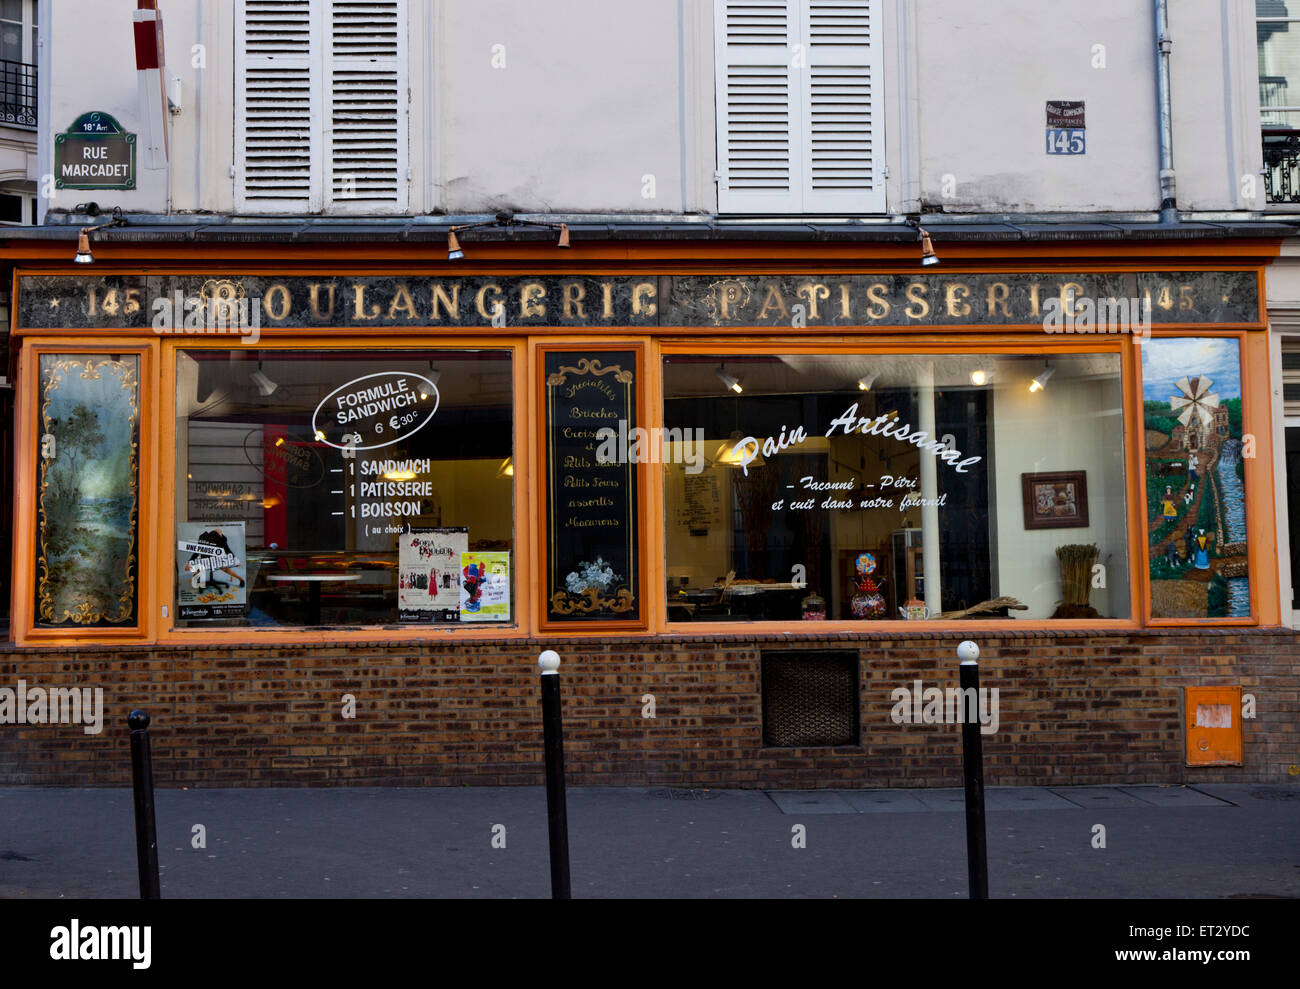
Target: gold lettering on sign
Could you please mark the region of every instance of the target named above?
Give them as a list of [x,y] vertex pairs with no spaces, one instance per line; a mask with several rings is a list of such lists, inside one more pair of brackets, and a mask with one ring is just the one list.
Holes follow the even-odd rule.
[[954,317],[968,316],[971,312],[971,306],[963,300],[969,297],[971,293],[969,287],[963,283],[956,282],[949,284],[946,288],[945,296],[947,315]]
[[1062,311],[1066,316],[1072,317],[1076,315],[1075,301],[1085,293],[1084,287],[1078,283],[1066,282],[1061,285],[1060,296]]
[[399,284],[389,307],[387,316],[389,320],[395,319],[398,311],[406,311],[408,320],[418,319],[417,311],[409,290],[404,284]]
[[455,321],[460,321],[459,304],[459,283],[452,286],[450,298],[441,282],[432,284],[432,306],[431,319],[436,320],[442,319],[441,313],[444,309]]
[[1041,317],[1040,300],[1039,296],[1040,288],[1038,281],[1031,284],[1030,298],[1032,314],[1035,317]]
[[883,283],[874,283],[867,289],[867,298],[870,305],[866,314],[872,319],[881,319],[891,311],[891,306],[884,293],[888,290]]
[[541,283],[531,282],[525,284],[520,290],[520,300],[521,314],[522,318],[535,317],[545,317],[546,311],[545,305],[541,301],[545,296],[545,288]]
[[1012,318],[1007,301],[1010,289],[1006,283],[1000,282],[995,282],[990,284],[987,292],[988,316],[992,317],[999,308],[1003,315],[1008,319]]
[[368,321],[377,319],[380,311],[378,303],[372,303],[368,315],[365,308],[365,286],[361,284],[354,284],[354,315],[357,320]]
[[490,290],[494,295],[493,309],[500,303],[501,291],[500,286],[494,283],[488,283],[480,288],[475,297],[475,302],[477,310],[484,319],[491,320],[494,314],[485,307],[485,297]]
[[335,303],[335,284],[331,283],[327,286],[328,296],[328,310],[322,313],[319,302],[319,292],[321,287],[319,283],[313,283],[310,289],[310,306],[314,317],[321,320],[330,320],[333,315]]
[[928,290],[924,283],[911,283],[907,288],[905,294],[910,303],[905,310],[906,315],[913,319],[923,319],[930,313],[930,305],[924,297]]
[[761,309],[758,315],[759,320],[765,319],[769,308],[778,308],[784,320],[789,318],[789,312],[776,283],[770,283]]
[[[290,290],[284,283],[275,283],[264,293],[263,306],[266,313],[272,320],[281,321],[288,317],[292,307]],[[278,310],[274,300],[278,296],[280,300]]]
[[841,312],[844,319],[847,320],[851,317],[850,306],[850,293],[848,284],[840,284],[841,300]]
[[[653,300],[657,293],[657,288],[654,283],[640,282],[634,288],[632,294],[632,309],[634,315],[641,315],[654,316],[657,311],[657,303]],[[650,301],[644,301],[647,297]]]
[[820,300],[829,298],[830,290],[826,285],[819,283],[810,283],[802,286],[795,291],[797,296],[808,299],[809,307],[809,318],[814,319],[820,318],[818,305]]
[[613,318],[612,292],[613,288],[612,283],[608,282],[601,282],[602,290],[602,315],[604,319],[608,320]]
[[582,301],[585,297],[585,288],[580,282],[568,282],[563,284],[563,311],[565,319],[573,319],[575,310],[577,314],[576,318],[585,322],[587,318]]

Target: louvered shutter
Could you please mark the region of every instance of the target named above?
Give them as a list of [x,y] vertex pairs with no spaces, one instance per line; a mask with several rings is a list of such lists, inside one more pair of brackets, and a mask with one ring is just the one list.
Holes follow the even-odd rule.
[[404,0],[328,0],[326,83],[327,206],[331,213],[404,213],[407,207],[407,145],[408,95],[406,73],[407,32]]
[[320,48],[320,8],[309,0],[245,0],[237,6],[236,49],[236,204],[239,211],[254,213],[317,213],[322,206],[322,142]]
[[876,126],[879,101],[875,99],[882,73],[882,54],[878,36],[880,0],[802,0],[803,35],[808,65],[801,79],[805,127],[803,212],[844,214],[881,213],[885,211],[884,187],[878,175],[876,138],[881,129]]
[[879,119],[882,48],[879,35],[880,0],[716,0],[717,102],[720,213],[777,213],[859,215],[886,211],[884,187],[879,174],[882,130]]
[[797,0],[715,0],[716,83],[715,88],[718,140],[719,211],[725,213],[797,213],[801,211],[802,168],[799,99],[792,65],[792,48],[798,36]]

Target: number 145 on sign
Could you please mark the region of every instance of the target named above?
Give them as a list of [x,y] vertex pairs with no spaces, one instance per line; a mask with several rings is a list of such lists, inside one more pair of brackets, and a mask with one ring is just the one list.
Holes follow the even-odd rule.
[[1081,129],[1046,129],[1046,148],[1047,154],[1066,155],[1081,155],[1086,153],[1085,131]]

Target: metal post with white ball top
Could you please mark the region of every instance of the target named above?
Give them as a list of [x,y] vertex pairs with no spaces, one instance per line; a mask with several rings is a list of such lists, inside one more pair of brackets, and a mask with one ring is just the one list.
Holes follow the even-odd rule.
[[962,713],[962,738],[964,787],[970,899],[988,900],[988,881],[981,727],[978,715],[979,679],[978,658],[981,652],[975,642],[966,639],[958,647],[961,695],[964,704],[959,702],[958,711]]
[[560,656],[553,650],[546,650],[540,654],[538,662],[541,669],[541,684],[546,788],[552,889],[552,897],[556,899],[571,899],[564,766],[563,757],[561,687],[559,674]]

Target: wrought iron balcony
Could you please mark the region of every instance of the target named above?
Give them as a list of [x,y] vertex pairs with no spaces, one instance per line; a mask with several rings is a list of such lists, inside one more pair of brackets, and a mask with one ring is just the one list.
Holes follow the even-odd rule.
[[6,125],[35,128],[37,124],[37,65],[5,59],[0,59],[0,125]]
[[1300,205],[1300,130],[1287,128],[1265,128],[1262,133],[1265,190],[1267,203],[1271,205]]

